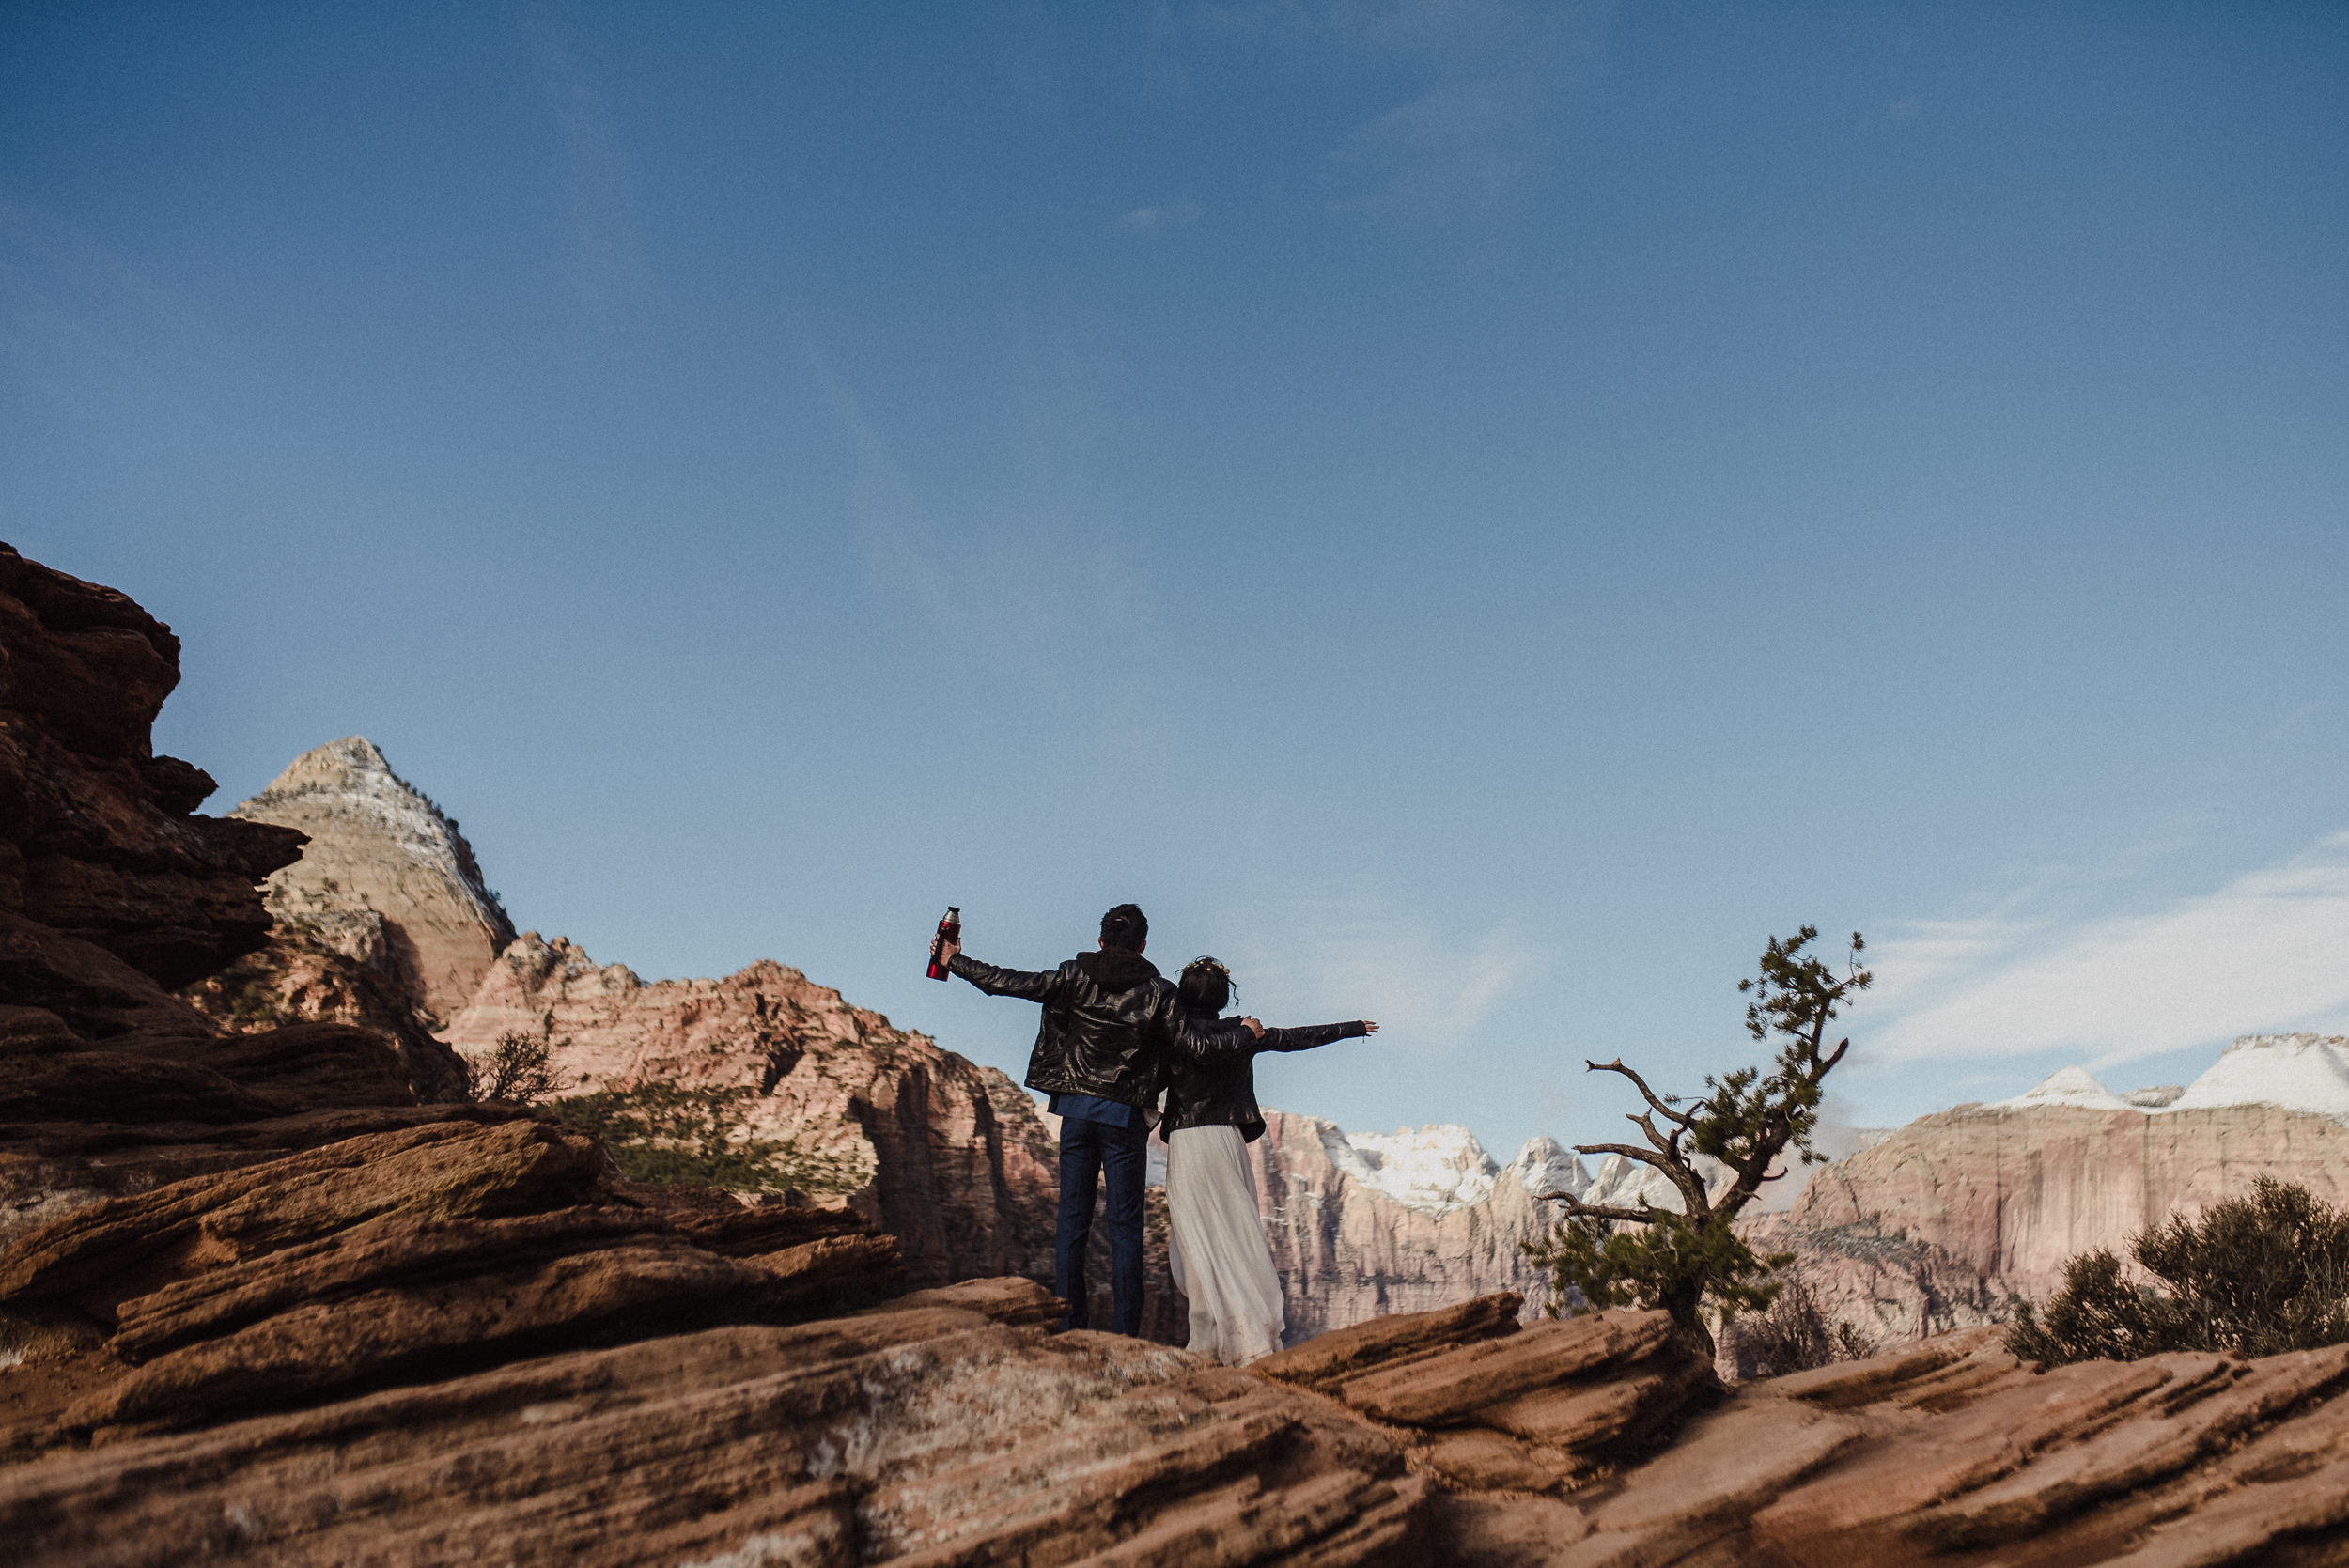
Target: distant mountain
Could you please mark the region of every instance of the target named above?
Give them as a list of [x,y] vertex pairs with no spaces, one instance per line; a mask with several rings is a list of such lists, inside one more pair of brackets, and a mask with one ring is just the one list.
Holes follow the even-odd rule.
[[1756,1243],[1786,1247],[1832,1310],[1892,1340],[2005,1317],[2009,1297],[2042,1298],[2060,1286],[2065,1262],[2086,1250],[2122,1250],[2139,1230],[2245,1192],[2260,1173],[2301,1184],[2335,1205],[2349,1203],[2349,1037],[2285,1034],[2240,1037],[2194,1083],[2114,1094],[2082,1067],[2067,1067],[2010,1100],[1963,1106],[1912,1122],[1873,1146],[1819,1171],[1788,1214],[1754,1221],[1746,1229]]
[[434,802],[393,771],[380,749],[363,737],[349,737],[303,753],[260,792],[228,814],[235,818],[297,829],[310,837],[302,859],[270,877],[265,902],[280,923],[381,972],[401,988],[433,1025],[443,1024],[470,1001],[492,961],[515,937],[514,925],[484,879],[471,846]]

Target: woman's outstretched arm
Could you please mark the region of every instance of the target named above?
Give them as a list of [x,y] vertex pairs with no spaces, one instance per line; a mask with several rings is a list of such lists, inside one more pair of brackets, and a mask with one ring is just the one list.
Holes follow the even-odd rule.
[[1256,1046],[1257,1050],[1291,1052],[1315,1048],[1342,1039],[1359,1037],[1377,1032],[1378,1026],[1375,1021],[1359,1020],[1350,1022],[1281,1029],[1267,1029]]

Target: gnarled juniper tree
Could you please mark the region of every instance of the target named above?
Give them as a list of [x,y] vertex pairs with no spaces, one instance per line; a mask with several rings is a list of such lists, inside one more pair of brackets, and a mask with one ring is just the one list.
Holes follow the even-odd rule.
[[[1578,1290],[1591,1310],[1625,1305],[1666,1309],[1686,1332],[1709,1349],[1713,1341],[1703,1316],[1708,1306],[1724,1321],[1740,1310],[1766,1310],[1780,1288],[1765,1277],[1792,1259],[1789,1253],[1759,1258],[1735,1232],[1732,1221],[1785,1171],[1773,1168],[1790,1148],[1805,1164],[1825,1159],[1812,1148],[1825,1077],[1845,1056],[1848,1038],[1828,1049],[1825,1033],[1847,997],[1872,984],[1872,974],[1858,965],[1865,942],[1854,932],[1842,976],[1808,950],[1818,933],[1806,924],[1793,939],[1770,939],[1754,975],[1737,987],[1751,996],[1745,1025],[1756,1041],[1780,1045],[1769,1071],[1748,1067],[1707,1079],[1703,1098],[1658,1095],[1639,1073],[1620,1061],[1586,1063],[1587,1071],[1618,1073],[1638,1090],[1648,1109],[1626,1116],[1641,1128],[1647,1143],[1578,1145],[1579,1155],[1618,1155],[1661,1172],[1681,1198],[1680,1210],[1656,1207],[1642,1195],[1637,1207],[1591,1203],[1560,1194],[1564,1218],[1548,1240],[1525,1246],[1530,1259],[1548,1272],[1559,1298]],[[1711,1184],[1696,1161],[1717,1162]]]

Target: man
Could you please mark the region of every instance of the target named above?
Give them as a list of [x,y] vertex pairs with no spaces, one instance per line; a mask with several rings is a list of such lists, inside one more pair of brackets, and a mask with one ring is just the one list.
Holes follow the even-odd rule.
[[949,970],[988,993],[1039,1001],[1044,1009],[1025,1084],[1050,1096],[1050,1110],[1062,1119],[1054,1291],[1069,1307],[1064,1328],[1090,1327],[1084,1260],[1099,1178],[1106,1176],[1114,1331],[1134,1336],[1141,1326],[1145,1145],[1166,1052],[1179,1046],[1212,1052],[1212,1040],[1240,1027],[1262,1032],[1254,1022],[1201,1026],[1181,1008],[1175,988],[1143,957],[1148,922],[1137,906],[1123,903],[1102,916],[1098,947],[1043,973],[1002,969],[969,958],[951,941],[942,949]]

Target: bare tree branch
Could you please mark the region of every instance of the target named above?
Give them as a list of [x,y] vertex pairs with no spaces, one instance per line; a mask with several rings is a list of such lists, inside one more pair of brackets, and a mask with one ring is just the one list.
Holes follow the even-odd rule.
[[1671,1167],[1665,1157],[1657,1153],[1633,1145],[1616,1144],[1575,1145],[1575,1153],[1586,1155],[1618,1155],[1669,1172]]
[[1638,1209],[1610,1205],[1591,1205],[1563,1194],[1549,1195],[1548,1201],[1559,1202],[1566,1205],[1565,1216],[1568,1219],[1593,1219],[1630,1223],[1647,1223],[1653,1219],[1653,1209]]
[[1655,1110],[1685,1127],[1693,1126],[1693,1115],[1675,1110],[1671,1104],[1656,1094],[1638,1072],[1626,1064],[1619,1058],[1608,1063],[1600,1063],[1586,1060],[1586,1070],[1613,1072],[1625,1077],[1634,1084]]

